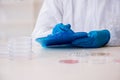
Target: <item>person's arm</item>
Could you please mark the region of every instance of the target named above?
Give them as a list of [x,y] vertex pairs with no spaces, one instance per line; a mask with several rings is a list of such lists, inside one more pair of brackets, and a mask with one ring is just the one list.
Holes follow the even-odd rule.
[[42,7],[40,12],[36,23],[35,28],[32,34],[32,38],[35,39],[37,38],[46,36],[51,33],[53,27],[58,23],[62,22],[62,12],[63,14],[62,7],[62,0],[45,0]]

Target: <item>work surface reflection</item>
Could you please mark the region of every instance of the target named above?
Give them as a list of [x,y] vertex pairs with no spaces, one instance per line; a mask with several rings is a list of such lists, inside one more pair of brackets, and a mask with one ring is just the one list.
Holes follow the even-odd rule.
[[[28,53],[28,55],[22,55],[20,54],[13,56],[13,54],[9,54],[9,51],[4,54],[0,54],[0,80],[82,80],[120,80],[120,47],[107,47],[92,49],[73,48],[43,48],[41,47],[37,53]],[[2,52],[6,51],[4,47],[4,50],[1,47],[1,51],[4,51]]]

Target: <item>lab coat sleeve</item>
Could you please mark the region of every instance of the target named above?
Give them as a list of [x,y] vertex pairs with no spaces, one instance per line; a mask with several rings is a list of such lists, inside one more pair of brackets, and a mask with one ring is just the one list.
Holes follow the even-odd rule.
[[46,35],[51,34],[52,30],[52,29],[57,23],[61,23],[62,21],[62,11],[63,13],[62,8],[62,0],[44,0],[44,2],[40,12],[36,23],[35,28],[32,34],[32,38],[35,39],[41,37],[48,36]]

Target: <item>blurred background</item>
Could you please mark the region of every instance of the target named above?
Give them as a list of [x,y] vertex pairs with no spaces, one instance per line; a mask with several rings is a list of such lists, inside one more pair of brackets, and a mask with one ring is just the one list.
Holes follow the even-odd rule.
[[38,14],[42,5],[43,1],[44,0],[0,0],[0,39],[6,39],[10,37],[25,36],[30,36],[34,28]]

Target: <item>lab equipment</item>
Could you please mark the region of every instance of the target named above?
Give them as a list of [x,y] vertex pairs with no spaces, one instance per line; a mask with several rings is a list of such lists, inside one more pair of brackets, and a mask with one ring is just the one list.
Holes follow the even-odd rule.
[[32,48],[31,37],[25,37],[27,36],[23,37],[18,37],[10,39],[9,38],[8,44],[9,54],[11,59],[28,59],[29,58],[30,59],[32,55]]
[[82,38],[77,39],[72,42],[72,44],[79,47],[88,48],[97,48],[102,47],[108,43],[110,39],[110,32],[107,30],[98,30],[94,31],[90,31],[88,34],[88,37]]

